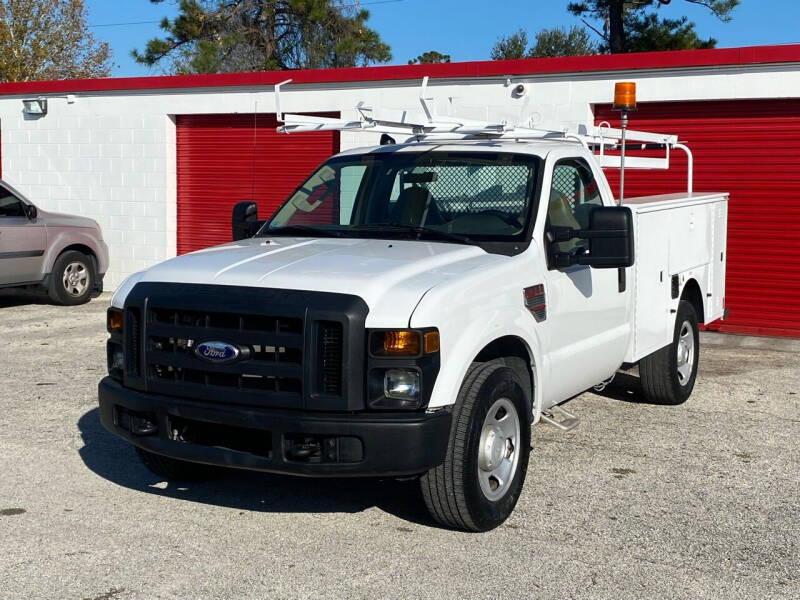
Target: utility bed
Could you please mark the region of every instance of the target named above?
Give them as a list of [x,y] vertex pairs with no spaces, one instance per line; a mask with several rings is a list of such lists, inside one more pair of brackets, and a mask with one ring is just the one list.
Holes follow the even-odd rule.
[[693,279],[698,283],[705,314],[697,316],[704,323],[709,323],[724,316],[724,302],[728,193],[679,193],[637,197],[624,200],[626,205],[633,211],[634,219],[636,263],[632,268],[634,275],[634,333],[625,360],[635,362],[669,343],[672,338],[672,332],[668,324],[674,322],[675,302],[686,281]]

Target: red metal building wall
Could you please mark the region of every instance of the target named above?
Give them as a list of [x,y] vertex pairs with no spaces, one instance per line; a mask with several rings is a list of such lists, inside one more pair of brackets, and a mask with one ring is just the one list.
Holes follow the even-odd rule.
[[[280,135],[275,130],[278,124],[273,114],[221,114],[217,115],[186,115],[177,117],[177,253],[181,254],[231,240],[231,210],[235,203],[245,200],[252,200],[258,203],[260,218],[268,218],[278,206],[320,163],[339,150],[339,132],[326,132],[297,135]],[[322,116],[339,117],[338,113],[326,113]]]
[[[712,324],[708,329],[736,333],[800,337],[800,186],[800,99],[649,103],[630,115],[630,128],[678,135],[693,151],[695,162],[695,191],[730,191],[726,300],[730,318]],[[626,171],[625,197],[686,190],[686,161],[681,152],[674,152],[670,171]],[[608,121],[618,127],[619,114],[606,105],[595,107],[596,122]],[[615,194],[618,188],[618,170],[605,169]]]

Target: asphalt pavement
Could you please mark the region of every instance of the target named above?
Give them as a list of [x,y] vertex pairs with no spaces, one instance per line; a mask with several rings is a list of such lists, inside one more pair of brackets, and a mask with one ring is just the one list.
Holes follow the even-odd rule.
[[105,372],[105,317],[108,295],[79,307],[54,307],[35,296],[1,293],[0,307],[0,598],[116,599],[197,598],[800,598],[800,353],[720,343],[702,347],[696,392],[682,407],[663,407],[644,404],[636,376],[621,373],[605,393],[585,393],[567,405],[583,422],[568,434],[544,424],[534,426],[532,455],[523,496],[510,520],[485,535],[443,530],[428,518],[414,481],[319,480],[230,471],[209,482],[186,484],[165,483],[141,466],[131,446],[102,429],[98,419],[96,385]]

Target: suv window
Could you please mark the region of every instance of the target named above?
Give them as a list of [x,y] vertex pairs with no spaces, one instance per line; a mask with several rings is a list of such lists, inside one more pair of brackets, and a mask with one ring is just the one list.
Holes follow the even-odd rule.
[[[548,227],[568,227],[574,229],[584,229],[589,227],[589,213],[593,207],[602,205],[602,199],[596,179],[585,159],[571,158],[557,162],[553,171],[553,177],[548,206]],[[566,242],[555,244],[559,252],[568,252],[580,245],[585,245],[585,240],[572,239]]]
[[20,217],[25,215],[21,201],[8,190],[0,186],[0,217]]

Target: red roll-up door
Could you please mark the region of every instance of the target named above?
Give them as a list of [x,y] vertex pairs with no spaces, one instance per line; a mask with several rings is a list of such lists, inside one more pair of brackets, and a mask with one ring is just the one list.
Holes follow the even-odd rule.
[[[177,117],[177,250],[179,254],[231,241],[231,208],[239,201],[252,200],[258,203],[259,218],[268,218],[280,204],[321,162],[339,151],[339,132],[306,133],[290,135],[278,134],[275,129],[278,124],[273,114],[222,114],[218,115],[183,115]],[[326,113],[321,116],[339,117],[338,113]]]
[[[759,100],[653,103],[642,104],[637,112],[630,113],[630,128],[678,135],[693,151],[695,162],[695,191],[730,191],[726,302],[730,318],[712,324],[709,329],[734,333],[800,337],[800,157],[800,100]],[[686,161],[682,152],[675,151],[670,171],[626,171],[625,197],[666,192],[677,192],[686,190]],[[608,121],[618,127],[619,114],[606,105],[595,107],[596,122]],[[605,169],[615,194],[618,188],[618,169]]]

